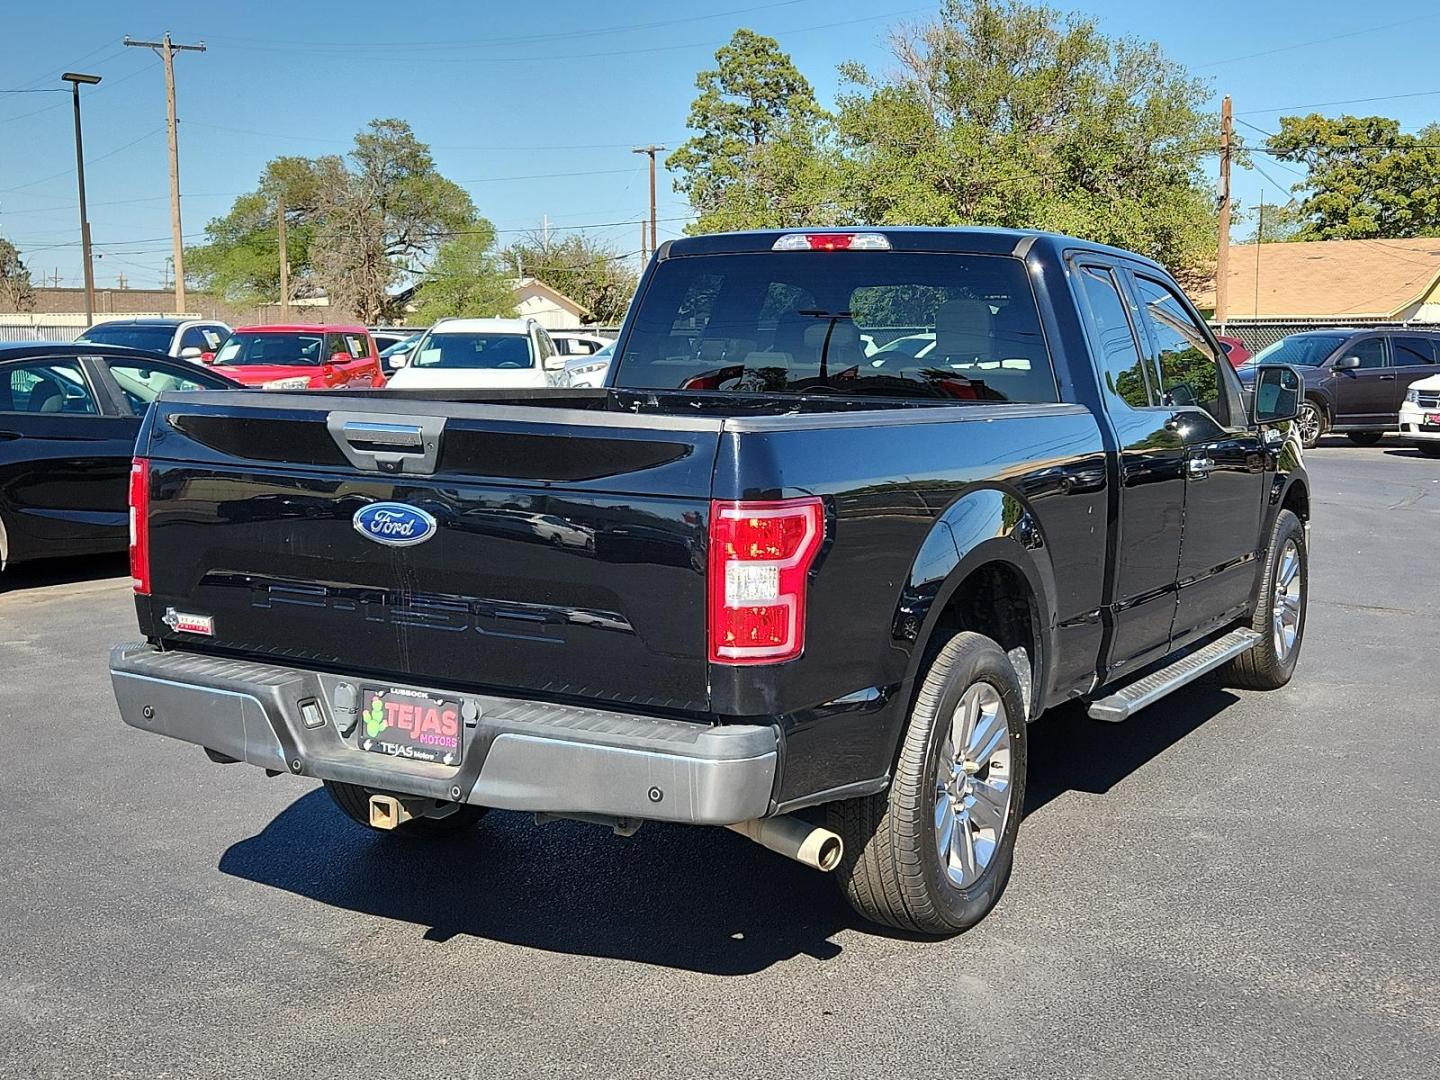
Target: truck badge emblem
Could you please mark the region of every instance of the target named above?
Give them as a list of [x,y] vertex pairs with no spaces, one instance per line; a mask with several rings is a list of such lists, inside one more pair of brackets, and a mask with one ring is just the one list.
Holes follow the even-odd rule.
[[354,527],[361,535],[374,542],[391,546],[409,546],[421,543],[432,537],[437,530],[437,523],[432,515],[414,506],[397,502],[376,502],[362,507],[352,518]]

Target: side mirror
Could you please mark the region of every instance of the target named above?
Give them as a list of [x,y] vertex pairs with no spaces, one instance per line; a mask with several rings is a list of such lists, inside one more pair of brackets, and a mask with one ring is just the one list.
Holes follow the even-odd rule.
[[331,355],[329,362],[331,364],[345,364],[351,362],[352,358],[347,352],[336,352]]
[[1361,362],[1358,356],[1351,355],[1338,358],[1332,363],[1332,370],[1337,371],[1348,371],[1355,370],[1361,367]]
[[409,351],[393,354],[385,360],[392,370],[396,370],[408,366],[410,359]]
[[1261,425],[1292,421],[1298,417],[1302,396],[1303,379],[1299,372],[1291,365],[1264,365],[1258,369],[1254,383],[1254,421]]
[[216,353],[211,351],[204,351],[199,354],[199,358],[203,364],[214,364],[216,357]]
[[190,346],[181,349],[178,355],[180,359],[193,360],[203,357],[203,350],[198,347]]
[[543,363],[544,370],[551,371],[563,370],[567,359],[565,356],[557,353],[546,358]]

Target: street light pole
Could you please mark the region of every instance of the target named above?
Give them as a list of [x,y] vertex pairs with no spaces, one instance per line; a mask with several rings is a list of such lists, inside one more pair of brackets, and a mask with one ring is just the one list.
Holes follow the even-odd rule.
[[95,85],[101,81],[101,76],[68,72],[62,75],[62,80],[72,84],[79,209],[85,293],[85,309],[87,326],[93,322],[94,302],[94,280],[89,226],[87,214],[80,95],[79,88],[80,84]]

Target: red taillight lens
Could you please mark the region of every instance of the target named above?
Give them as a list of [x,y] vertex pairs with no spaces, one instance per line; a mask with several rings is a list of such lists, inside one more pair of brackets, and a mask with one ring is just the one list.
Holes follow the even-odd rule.
[[728,664],[773,663],[796,658],[803,652],[808,574],[824,538],[824,510],[819,497],[771,502],[712,501],[709,534],[709,652],[711,662]]
[[137,594],[149,595],[151,591],[149,548],[149,533],[150,465],[148,459],[136,457],[132,462],[129,486],[129,550],[133,589]]

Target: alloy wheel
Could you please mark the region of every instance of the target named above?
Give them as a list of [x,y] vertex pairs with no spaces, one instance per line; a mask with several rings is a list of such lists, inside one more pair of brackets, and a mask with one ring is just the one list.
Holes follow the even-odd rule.
[[1287,660],[1294,648],[1300,631],[1304,602],[1300,552],[1295,540],[1289,539],[1281,550],[1275,575],[1274,596],[1272,607],[1272,625],[1276,657],[1282,662]]
[[1307,446],[1311,445],[1318,440],[1322,432],[1322,419],[1319,409],[1313,403],[1305,402],[1300,407],[1297,422],[1299,432],[1302,442]]
[[940,748],[934,815],[936,853],[952,886],[969,889],[993,862],[1012,812],[1011,740],[1007,712],[999,692],[987,682],[977,682],[965,691],[952,714],[948,736]]

